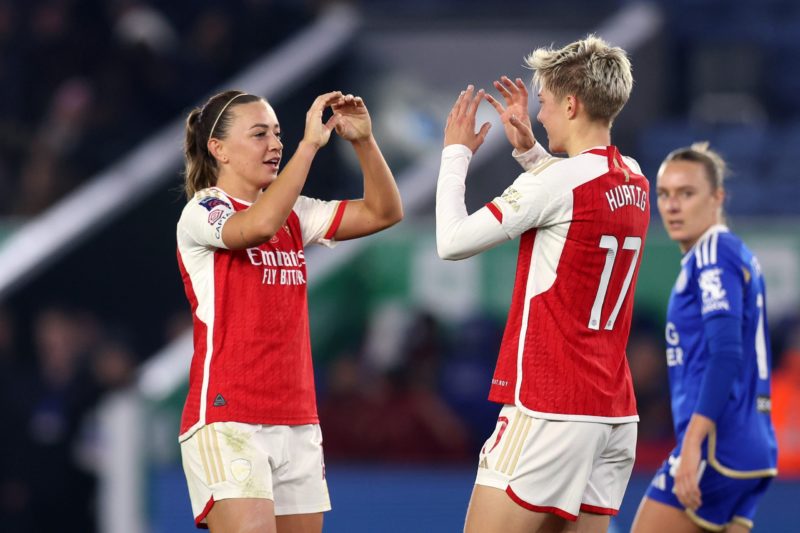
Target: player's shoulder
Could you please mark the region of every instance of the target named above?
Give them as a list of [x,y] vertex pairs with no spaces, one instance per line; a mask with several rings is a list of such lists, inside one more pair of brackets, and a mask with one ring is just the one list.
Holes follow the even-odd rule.
[[216,208],[233,209],[233,205],[230,199],[222,190],[215,187],[209,187],[198,191],[188,200],[182,211],[182,217],[195,211],[208,213]]
[[622,158],[626,165],[636,174],[643,176],[639,163],[632,157],[623,155]]
[[192,227],[201,220],[206,221],[211,224],[222,218],[225,213],[234,209],[232,202],[221,189],[214,187],[210,187],[197,191],[187,202],[182,211],[177,224],[178,229],[184,228],[184,231],[188,228]]
[[701,237],[693,247],[690,258],[698,269],[724,264],[739,263],[743,262],[743,253],[744,243],[738,236],[731,232],[726,226],[720,224],[711,227]]
[[572,157],[562,158],[551,156],[526,172],[534,179],[556,188],[571,189],[609,172],[607,156],[591,151],[587,151]]
[[573,175],[577,172],[585,174],[598,171],[598,175],[607,171],[607,158],[590,152],[585,152],[572,157],[559,157],[551,156],[541,161],[527,172],[533,175],[551,175],[566,174]]
[[210,187],[197,191],[190,201],[186,205],[198,205],[202,207],[207,211],[210,211],[215,208],[221,206],[231,208],[233,207],[231,200],[222,190],[216,187]]
[[745,245],[744,241],[737,235],[733,232],[726,228],[726,229],[719,232],[719,238],[718,238],[720,250],[722,250],[726,253],[735,252],[733,253],[739,254]]

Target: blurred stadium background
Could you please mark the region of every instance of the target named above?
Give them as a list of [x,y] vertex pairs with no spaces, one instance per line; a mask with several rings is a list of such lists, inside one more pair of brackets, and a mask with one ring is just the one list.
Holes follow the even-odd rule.
[[[0,443],[0,530],[7,532],[153,533],[194,531],[178,452],[177,433],[191,351],[190,317],[176,265],[174,227],[183,204],[180,173],[183,116],[219,88],[238,88],[269,97],[281,120],[288,154],[301,138],[304,113],[315,95],[335,88],[364,95],[378,138],[399,182],[408,214],[404,223],[378,236],[308,253],[312,334],[333,511],[326,516],[326,532],[459,531],[474,477],[476,452],[493,426],[497,408],[485,400],[513,281],[515,242],[468,261],[447,264],[436,258],[432,214],[443,122],[456,93],[468,83],[487,88],[498,75],[529,77],[522,58],[536,46],[567,43],[592,31],[631,52],[636,82],[633,97],[614,127],[615,145],[637,158],[652,181],[662,156],[676,147],[707,138],[733,166],[728,209],[731,224],[757,252],[767,274],[774,361],[774,407],[781,448],[780,474],[757,514],[755,532],[798,531],[800,491],[800,207],[797,185],[800,131],[800,3],[794,0],[663,0],[651,4],[618,0],[524,1],[428,0],[337,2],[273,0],[0,0],[0,341],[0,414],[5,434]],[[655,217],[645,250],[629,350],[641,417],[637,467],[614,531],[626,531],[651,474],[673,443],[665,374],[662,328],[666,299],[678,269],[679,254]],[[503,189],[519,173],[499,128],[495,127],[471,167],[468,205],[474,209]],[[334,141],[317,156],[304,193],[326,199],[359,195],[357,164],[345,144]],[[478,119],[494,120],[493,111],[485,105]]]

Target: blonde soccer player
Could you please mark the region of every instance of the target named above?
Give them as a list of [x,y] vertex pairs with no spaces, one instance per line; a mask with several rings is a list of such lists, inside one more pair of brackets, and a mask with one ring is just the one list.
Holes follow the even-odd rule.
[[659,213],[669,237],[677,243],[683,255],[678,276],[669,300],[665,330],[666,352],[676,446],[656,473],[642,501],[633,526],[633,533],[724,531],[731,533],[747,533],[752,527],[757,505],[777,472],[777,446],[771,418],[771,358],[764,277],[756,257],[725,224],[724,209],[726,164],[722,157],[704,142],[670,152],[659,169],[656,187]]
[[[632,87],[631,66],[625,52],[592,35],[559,49],[540,48],[528,56],[540,105],[537,118],[547,132],[550,152],[567,154],[565,158],[554,158],[535,140],[528,115],[528,93],[524,82],[503,77],[495,83],[504,103],[470,86],[459,96],[447,120],[436,201],[436,227],[439,256],[449,260],[461,260],[518,237],[519,253],[510,310],[488,399],[501,405],[497,425],[480,452],[478,471],[464,527],[468,533],[519,533],[535,531],[605,531],[619,508],[631,471],[635,454],[637,413],[626,352],[636,280],[650,217],[649,186],[637,163],[611,143],[610,125],[627,101]],[[478,106],[485,98],[499,113],[516,158],[524,170],[506,190],[470,215],[464,204],[465,180],[470,160],[488,134],[488,122],[476,132],[475,118]]]

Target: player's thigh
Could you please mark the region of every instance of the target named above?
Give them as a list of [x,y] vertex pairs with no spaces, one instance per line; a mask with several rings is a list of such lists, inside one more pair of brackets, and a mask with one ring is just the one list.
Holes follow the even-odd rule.
[[[581,511],[592,511],[610,507],[609,498],[586,500],[585,496],[590,486],[590,480],[598,455],[605,447],[611,426],[594,423],[532,419],[530,433],[521,437],[521,446],[515,446],[522,453],[512,461],[513,466],[507,489],[508,494],[516,504],[530,511],[550,513],[571,521],[576,521]],[[603,491],[592,490],[592,495]],[[585,509],[587,503],[591,508]]]
[[255,499],[274,500],[272,486],[272,472],[269,464],[273,459],[269,452],[265,452],[259,442],[258,434],[260,430],[260,426],[231,422],[218,422],[201,428],[181,443],[181,455],[195,521],[200,526],[205,522],[207,514],[220,502],[232,499]]
[[206,518],[210,533],[276,533],[276,523],[274,513],[274,505],[272,500],[257,498],[236,498],[223,500],[214,503]]
[[771,482],[771,478],[742,479],[729,477],[712,468],[702,468],[699,477],[699,486],[702,497],[702,506],[693,510],[686,510],[674,494],[674,473],[676,456],[673,452],[656,473],[646,493],[646,498],[675,509],[689,520],[697,525],[697,530],[724,531],[733,524],[738,524],[746,528],[751,529],[758,503]]
[[290,515],[276,516],[277,533],[321,533],[323,525],[323,512],[313,513]]
[[[274,428],[283,435],[286,452],[284,460],[274,471],[274,490],[275,512],[278,517],[289,516],[315,515],[330,510],[331,506],[326,479],[322,443],[322,434],[318,424]],[[295,519],[300,523],[304,523],[305,519]]]
[[682,509],[645,497],[640,504],[633,522],[631,533],[661,533],[665,531],[672,533],[700,533],[704,530],[694,523]]
[[464,533],[527,533],[532,531],[543,532],[562,532],[567,521],[553,514],[536,512],[524,508],[515,503],[503,490],[483,485],[475,485],[473,491],[468,508]]
[[733,522],[728,525],[725,530],[725,533],[750,533],[751,529],[748,525],[746,525],[739,523]]
[[615,451],[619,444],[611,439],[615,425],[584,422],[543,420],[530,417],[512,405],[502,407],[495,430],[481,450],[476,485],[495,488],[505,492],[513,502],[527,512],[552,514],[570,521],[576,521],[581,511],[603,514],[615,514],[628,477],[618,484],[621,490],[607,494],[606,483],[589,483],[593,470],[597,468],[602,479],[607,480],[614,471],[604,472],[602,460],[613,443],[609,461],[629,466],[633,459],[633,450],[627,450],[622,460]]
[[635,454],[637,435],[637,426],[635,422],[606,426],[609,430],[605,445],[597,448],[588,483],[584,492],[581,503],[581,512],[609,516],[617,514],[620,507],[631,475],[635,458]]
[[608,515],[591,513],[581,512],[576,523],[567,523],[575,529],[566,529],[565,532],[575,531],[578,533],[606,533],[610,525],[610,521],[611,517]]

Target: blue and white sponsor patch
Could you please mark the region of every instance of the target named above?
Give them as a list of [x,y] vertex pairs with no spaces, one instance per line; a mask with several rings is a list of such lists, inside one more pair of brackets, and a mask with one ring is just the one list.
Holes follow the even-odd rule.
[[705,270],[701,272],[698,279],[698,283],[702,293],[702,299],[703,303],[702,310],[702,314],[706,314],[710,312],[723,310],[728,311],[730,307],[727,297],[727,293],[722,285],[721,275],[722,269],[717,267]]
[[228,208],[232,208],[230,204],[219,198],[210,196],[199,200],[199,204],[201,205],[209,211],[218,206],[224,206]]

